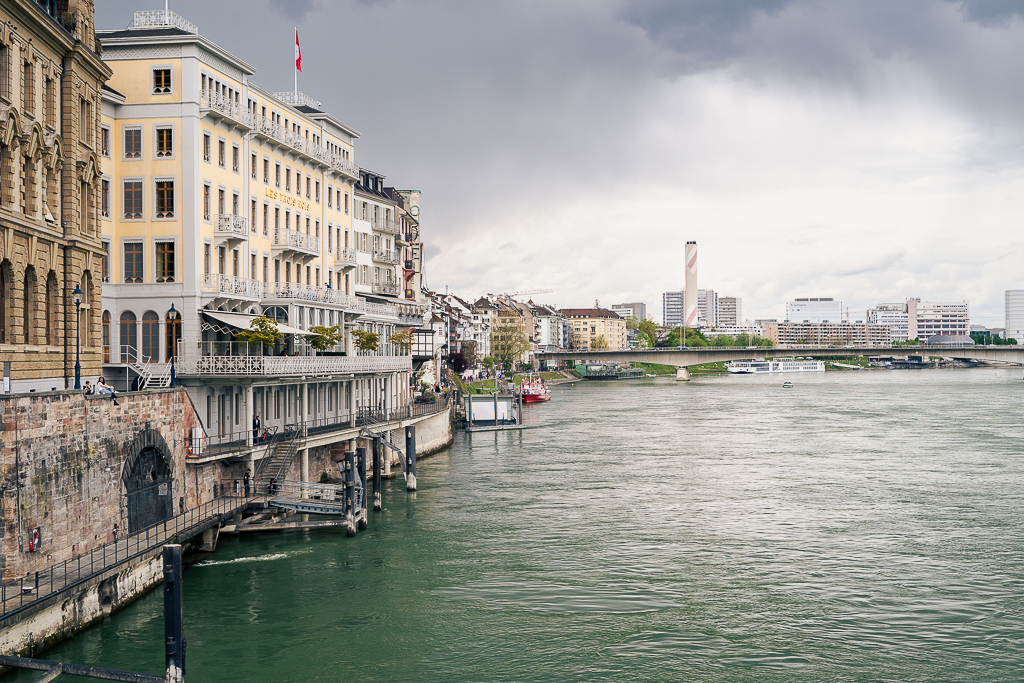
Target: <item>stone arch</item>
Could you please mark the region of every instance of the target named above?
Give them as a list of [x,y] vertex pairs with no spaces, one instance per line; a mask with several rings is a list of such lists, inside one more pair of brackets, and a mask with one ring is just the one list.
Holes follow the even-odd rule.
[[50,270],[47,276],[45,286],[44,313],[45,335],[46,344],[52,346],[59,346],[60,318],[57,312],[60,310],[58,277],[55,271]]
[[121,477],[125,492],[128,533],[132,534],[173,517],[172,454],[162,435],[156,429],[146,428],[139,433],[126,448],[127,455]]

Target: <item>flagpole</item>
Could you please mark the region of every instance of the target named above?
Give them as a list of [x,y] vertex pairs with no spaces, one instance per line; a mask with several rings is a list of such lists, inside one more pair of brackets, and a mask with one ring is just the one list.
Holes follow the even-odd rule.
[[[297,93],[297,81],[298,65],[296,61],[293,65],[294,73],[294,92]],[[296,45],[298,40],[297,35],[297,26],[295,26],[294,30]],[[293,58],[293,62],[295,61]],[[293,51],[294,53],[294,46]]]

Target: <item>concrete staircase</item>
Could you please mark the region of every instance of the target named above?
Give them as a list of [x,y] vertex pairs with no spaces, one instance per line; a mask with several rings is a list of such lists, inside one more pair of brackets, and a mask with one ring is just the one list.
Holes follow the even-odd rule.
[[255,477],[258,487],[257,491],[266,491],[271,478],[279,483],[283,481],[288,470],[295,457],[297,451],[305,440],[305,433],[303,425],[297,425],[295,430],[287,433],[275,443],[270,456],[262,460]]

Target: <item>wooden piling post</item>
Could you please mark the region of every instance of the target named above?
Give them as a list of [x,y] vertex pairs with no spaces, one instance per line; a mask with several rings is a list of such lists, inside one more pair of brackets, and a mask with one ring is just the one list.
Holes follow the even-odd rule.
[[365,446],[364,448],[358,448],[356,452],[356,476],[360,486],[360,493],[357,497],[356,516],[356,522],[357,528],[361,530],[367,528],[367,496],[366,492],[367,486],[366,466],[367,462]]
[[182,559],[182,546],[177,544],[167,544],[163,549],[164,595],[165,651],[166,682],[171,683],[182,683],[185,675],[185,657],[186,643],[184,639],[183,620]]
[[373,487],[373,511],[379,511],[382,509],[382,451],[383,446],[380,436],[373,439],[372,469]]
[[345,455],[345,464],[343,473],[345,509],[345,515],[347,523],[346,527],[347,535],[352,536],[356,535],[356,524],[355,520],[356,514],[355,473],[355,451],[350,448]]

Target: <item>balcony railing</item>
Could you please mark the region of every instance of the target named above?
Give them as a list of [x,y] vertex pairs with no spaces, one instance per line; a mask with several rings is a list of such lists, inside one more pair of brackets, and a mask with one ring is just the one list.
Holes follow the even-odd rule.
[[412,356],[309,356],[289,357],[252,355],[254,356],[183,356],[178,359],[177,368],[178,375],[187,376],[278,376],[329,375],[347,373],[409,372],[412,368]]
[[339,248],[337,251],[335,262],[337,266],[356,266],[356,253],[354,249],[343,249]]
[[397,295],[398,291],[398,285],[394,283],[374,283],[372,287],[372,291],[377,294],[390,295]]
[[400,238],[405,242],[410,243],[414,243],[418,242],[419,238],[417,234],[413,233],[404,233]]
[[341,291],[330,288],[282,282],[267,285],[267,294],[265,298],[284,299],[292,299],[315,302],[336,304],[341,305],[350,310],[360,310],[360,300],[345,294]]
[[358,165],[340,155],[331,153],[327,148],[308,140],[301,135],[294,133],[273,121],[263,117],[256,117],[254,127],[258,133],[283,143],[295,150],[331,168],[347,175],[354,179],[359,179],[359,169]]
[[213,292],[234,297],[257,299],[263,298],[263,283],[255,279],[219,274],[203,274],[200,285],[202,292]]
[[255,114],[231,99],[214,90],[208,88],[201,91],[201,100],[208,108],[234,120],[248,128],[254,128],[256,124],[256,118]]
[[230,214],[217,214],[217,221],[216,232],[221,233],[231,233],[243,237],[247,235],[247,217]]
[[132,27],[136,29],[143,28],[161,28],[172,27],[180,29],[191,34],[198,34],[198,28],[196,24],[185,19],[180,15],[175,12],[168,10],[145,10],[141,11],[135,11]]
[[318,241],[314,236],[288,229],[275,229],[273,246],[304,250],[319,254],[320,248]]
[[398,263],[400,259],[398,253],[392,250],[375,250],[372,257],[375,261],[394,264]]

